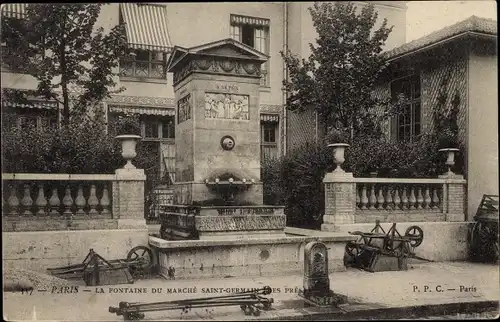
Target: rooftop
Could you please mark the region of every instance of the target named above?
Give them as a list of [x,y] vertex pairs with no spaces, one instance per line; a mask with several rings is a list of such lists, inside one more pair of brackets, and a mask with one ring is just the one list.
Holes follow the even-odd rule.
[[472,16],[464,20],[439,30],[425,36],[404,44],[388,51],[383,54],[388,60],[392,60],[398,57],[424,48],[449,39],[471,33],[477,33],[497,36],[497,21],[491,19],[481,18],[476,16]]

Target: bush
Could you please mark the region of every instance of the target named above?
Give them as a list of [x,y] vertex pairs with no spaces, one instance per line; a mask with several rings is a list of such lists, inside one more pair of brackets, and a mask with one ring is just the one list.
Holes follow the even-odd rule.
[[[118,168],[122,167],[125,163],[121,153],[120,143],[114,137],[121,132],[121,119],[112,124],[107,134],[103,122],[90,119],[72,119],[67,127],[37,129],[33,127],[26,129],[13,128],[2,130],[2,154],[3,172],[26,173],[78,173],[82,174],[105,173],[113,173]],[[138,154],[133,163],[140,168],[152,170],[152,168],[157,167],[156,157],[152,157],[151,148],[147,143],[141,142],[138,146]],[[127,120],[128,127],[131,121]]]
[[322,145],[310,144],[306,144],[290,152],[282,158],[265,160],[262,166],[262,180],[264,184],[264,203],[284,205],[287,218],[287,225],[311,228],[319,228],[324,208],[324,196],[322,180],[327,170],[332,170],[331,153],[327,153],[327,147]]
[[[103,121],[98,120],[76,118],[70,121],[67,127],[43,129],[30,128],[21,130],[17,128],[2,128],[2,171],[9,173],[58,173],[81,174],[113,174],[115,170],[124,166],[126,162],[121,155],[121,149],[120,142],[114,138],[118,133],[123,134],[129,129],[135,128],[133,124],[139,122],[136,117],[119,119],[109,125],[109,130],[107,134]],[[162,181],[159,177],[158,170],[157,146],[148,142],[140,142],[137,147],[137,156],[133,161],[134,165],[145,170],[147,178],[145,189],[147,203],[155,198],[151,198],[152,189]],[[126,127],[122,125],[122,121],[126,123]]]

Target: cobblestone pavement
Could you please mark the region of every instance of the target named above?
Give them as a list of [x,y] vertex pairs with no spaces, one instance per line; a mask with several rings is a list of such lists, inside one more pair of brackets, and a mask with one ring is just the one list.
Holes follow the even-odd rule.
[[[18,293],[4,293],[4,320],[32,320],[33,316],[40,320],[120,321],[124,319],[108,312],[108,306],[117,306],[120,301],[139,302],[170,301],[191,298],[225,295],[233,289],[269,286],[276,291],[270,295],[274,300],[273,311],[262,311],[261,319],[288,316],[294,318],[308,313],[296,292],[302,287],[302,276],[293,276],[255,277],[192,280],[170,280],[160,279],[138,280],[134,284],[96,287],[86,287],[79,281],[78,292],[73,289],[52,288],[44,291],[36,290],[30,295]],[[348,296],[350,302],[355,302],[375,308],[387,308],[456,303],[467,303],[487,300],[492,301],[500,301],[499,282],[499,266],[493,265],[453,262],[449,263],[425,263],[411,264],[408,271],[370,273],[354,269],[330,274],[330,284],[333,291]],[[247,316],[237,307],[198,308],[186,313],[178,310],[146,313],[146,320],[226,320],[257,319],[252,316]],[[437,319],[465,319],[457,314],[450,316],[438,316]],[[124,292],[128,289],[134,289],[134,293]],[[355,306],[351,306],[351,311],[355,311]]]

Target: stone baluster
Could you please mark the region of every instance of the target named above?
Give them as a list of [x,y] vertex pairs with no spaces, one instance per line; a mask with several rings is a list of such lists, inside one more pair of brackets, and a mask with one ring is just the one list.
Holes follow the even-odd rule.
[[33,200],[31,197],[31,195],[30,186],[26,184],[25,186],[24,184],[24,194],[22,199],[21,200],[21,205],[23,206],[24,210],[23,214],[26,215],[32,215],[31,208],[33,205]]
[[423,204],[424,200],[422,193],[422,188],[420,187],[418,187],[417,194],[417,200],[416,198],[417,204],[417,209],[422,209]]
[[375,193],[375,188],[373,183],[371,186],[370,192],[369,203],[369,209],[375,209],[375,206],[377,201]]
[[408,200],[409,202],[407,195],[407,190],[405,186],[403,189],[401,200],[401,209],[405,210],[408,209]]
[[99,201],[96,194],[96,185],[92,184],[90,190],[90,195],[88,200],[89,208],[90,206],[89,215],[98,215],[98,210],[97,212],[96,208],[99,203]]
[[17,197],[17,190],[15,186],[13,186],[10,191],[10,195],[7,201],[9,209],[9,215],[14,215],[12,216],[18,215],[19,207],[19,200]]
[[39,208],[38,209],[37,215],[39,215],[43,216],[47,214],[46,210],[47,202],[48,204],[46,197],[45,199],[43,184],[39,184],[38,187],[38,195],[35,201],[35,205]]
[[361,194],[361,209],[367,209],[368,200],[367,193],[367,189],[366,184],[363,184]]
[[49,200],[50,211],[50,215],[54,216],[58,216],[59,214],[59,208],[61,203],[58,194],[58,190],[57,188],[53,188],[52,190],[52,194]]
[[79,215],[85,215],[85,213],[83,209],[85,207],[86,203],[85,196],[84,198],[83,192],[83,188],[80,184],[78,187],[77,194],[77,196],[75,200],[75,204],[77,208],[76,214]]
[[361,201],[360,196],[360,190],[356,187],[355,191],[356,197],[356,205],[359,209],[361,205],[360,206]]
[[439,207],[440,203],[440,198],[439,200],[437,189],[435,188],[433,189],[432,202],[432,208],[436,208]]
[[409,209],[415,209],[416,201],[415,193],[413,185],[410,190],[409,205]]
[[392,196],[392,192],[390,187],[388,187],[386,193],[386,198],[385,198],[387,206],[385,207],[388,209],[394,209],[393,199]]
[[432,200],[430,194],[430,193],[428,185],[425,189],[424,202],[424,208],[430,208]]
[[102,208],[102,210],[101,214],[104,215],[109,215],[110,213],[109,209],[110,203],[110,201],[108,193],[108,188],[105,186],[103,189],[103,193],[102,197],[100,201],[100,204]]
[[400,209],[401,207],[401,200],[398,187],[394,191],[394,208],[396,209]]
[[66,186],[65,190],[65,194],[63,198],[63,205],[65,209],[63,213],[64,215],[68,215],[68,216],[72,215],[71,208],[73,204],[73,199],[71,195],[71,190],[69,186]]
[[377,202],[378,206],[376,207],[379,209],[383,209],[384,207],[385,199],[383,195],[383,189],[381,186],[378,191]]

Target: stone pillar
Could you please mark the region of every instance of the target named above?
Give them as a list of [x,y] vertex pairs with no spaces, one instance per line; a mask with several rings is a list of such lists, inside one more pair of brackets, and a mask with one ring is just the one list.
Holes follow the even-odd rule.
[[320,230],[327,231],[339,231],[339,225],[348,224],[353,224],[356,204],[355,185],[353,174],[346,172],[338,172],[334,171],[327,174],[323,180],[325,187],[325,214],[323,217],[323,223]]
[[466,181],[463,176],[451,173],[452,174],[448,174],[440,175],[439,178],[446,179],[445,186],[446,195],[444,196],[445,200],[445,207],[446,221],[453,222],[460,222],[465,221],[466,217],[465,211],[466,207]]
[[146,176],[143,169],[128,169],[122,168],[115,171],[116,180],[113,184],[113,215],[118,221],[118,229],[147,229],[144,213],[145,202],[144,197]]

